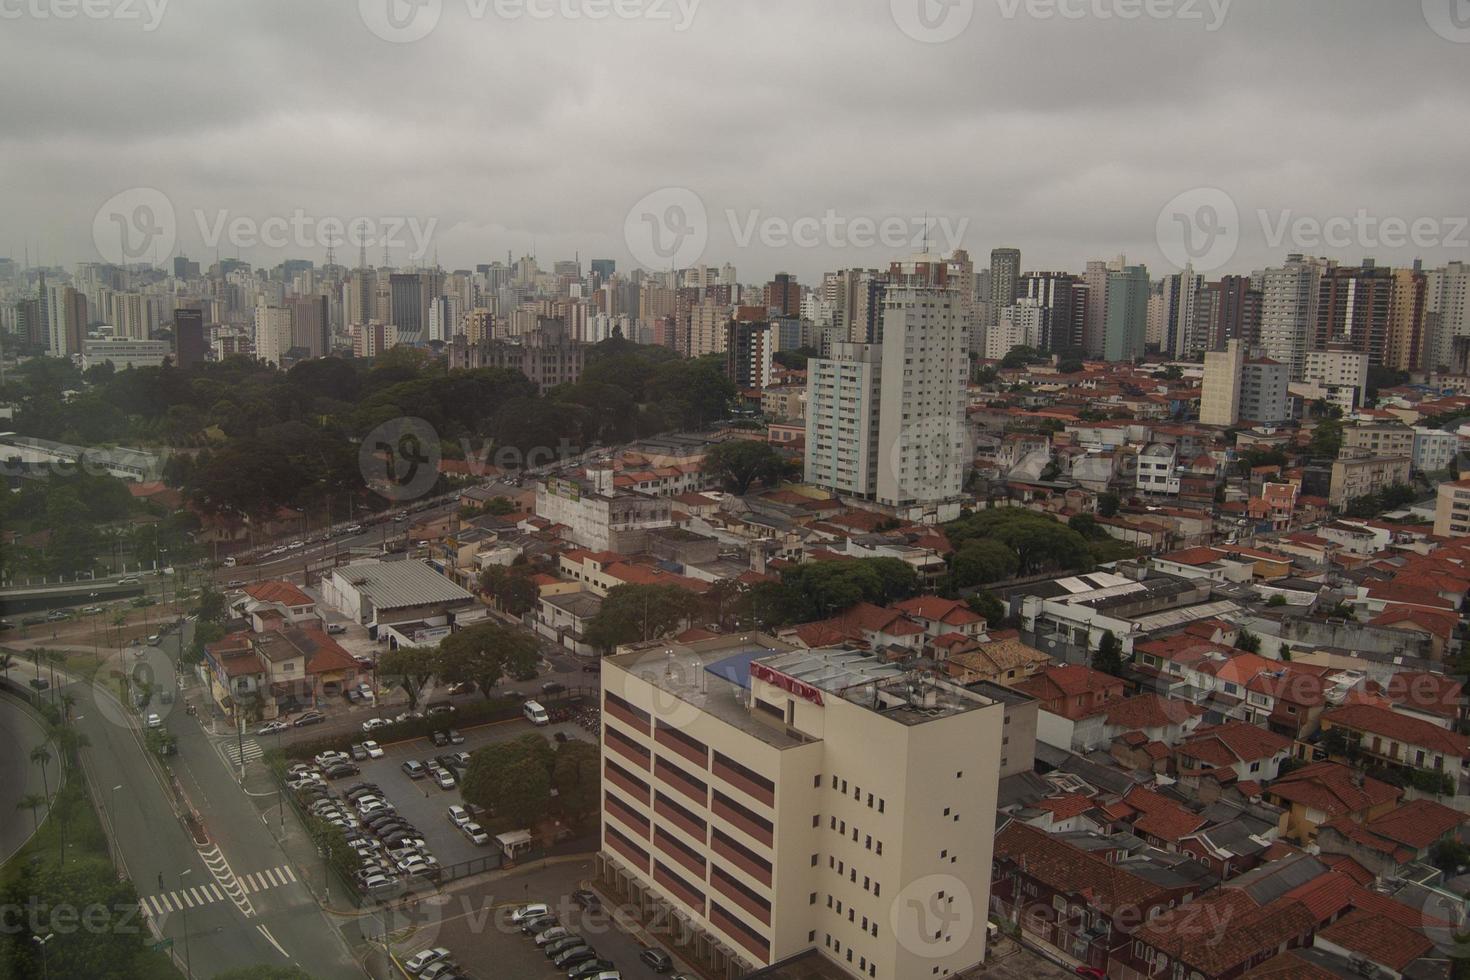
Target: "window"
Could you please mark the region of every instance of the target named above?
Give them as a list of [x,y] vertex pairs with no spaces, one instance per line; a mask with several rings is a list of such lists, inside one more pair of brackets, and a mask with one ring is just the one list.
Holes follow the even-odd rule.
[[809,894],[809,905],[815,905],[817,898],[818,893],[814,892]]

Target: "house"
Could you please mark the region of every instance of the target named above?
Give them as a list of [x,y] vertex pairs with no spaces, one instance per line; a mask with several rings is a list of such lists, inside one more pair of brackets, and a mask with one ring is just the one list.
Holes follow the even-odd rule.
[[265,621],[272,619],[289,624],[298,625],[317,620],[317,604],[314,600],[294,584],[283,580],[268,580],[248,585],[228,603],[234,616],[249,618],[255,631],[263,631]]
[[931,595],[924,595],[893,604],[893,608],[924,627],[925,633],[933,640],[950,633],[956,633],[973,638],[984,637],[986,628],[986,620],[969,608],[966,603]]
[[600,653],[584,640],[587,627],[600,610],[603,603],[602,598],[590,592],[575,592],[571,593],[543,595],[539,598],[534,625],[537,632],[557,643],[559,647],[585,657],[595,657]]
[[1118,862],[1121,852],[1109,851],[1103,838],[1086,837],[1087,848],[1016,821],[1009,821],[997,832],[993,852],[991,902],[998,915],[1020,929],[1028,940],[1069,962],[1108,972],[1113,961],[1130,943],[1130,934],[1137,924],[1196,895],[1202,887],[1193,879],[1150,862],[1137,862],[1137,872]]
[[1084,751],[1106,743],[1105,714],[1109,702],[1123,700],[1124,681],[1082,665],[1051,666],[1011,687],[1039,701],[1037,738],[1049,745],[1072,751]]
[[779,630],[777,636],[787,642],[810,649],[845,644],[858,644],[875,651],[892,648],[912,654],[919,652],[927,635],[924,627],[910,619],[896,609],[880,607],[870,603],[862,602],[829,619]]
[[1401,789],[1365,776],[1356,770],[1336,762],[1325,761],[1307,765],[1280,776],[1265,789],[1266,800],[1285,810],[1284,834],[1303,844],[1313,843],[1319,825],[1344,817],[1360,823],[1382,815],[1394,808],[1402,794]]
[[1463,762],[1470,753],[1470,739],[1432,723],[1374,704],[1349,704],[1323,713],[1321,720],[1322,732],[1327,733],[1340,730],[1357,752],[1379,762],[1395,767],[1446,772],[1457,778]]
[[1289,757],[1292,744],[1291,739],[1246,722],[1229,722],[1224,724],[1197,729],[1174,749],[1174,764],[1180,784],[1199,790],[1202,796],[1210,795],[1206,784],[1227,785],[1239,781],[1261,782],[1276,779],[1281,763]]
[[1377,875],[1395,875],[1406,864],[1428,860],[1432,848],[1441,841],[1458,838],[1461,826],[1470,816],[1428,799],[1414,799],[1361,824],[1344,815],[1320,826],[1316,842],[1323,852],[1347,855]]
[[952,677],[960,684],[970,684],[980,681],[989,681],[1005,686],[1013,686],[1016,682],[1031,677],[1051,664],[1050,657],[1013,637],[1009,637],[978,643],[960,634],[948,634],[932,644],[938,652],[936,657]]

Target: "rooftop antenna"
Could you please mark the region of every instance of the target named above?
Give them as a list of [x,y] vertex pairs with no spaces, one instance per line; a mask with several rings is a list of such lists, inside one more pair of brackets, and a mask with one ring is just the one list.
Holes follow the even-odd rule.
[[361,271],[365,271],[367,268],[366,242],[364,238],[360,243],[359,261],[358,268]]
[[928,241],[928,220],[927,211],[925,211],[923,219],[923,239],[922,254],[927,255],[929,250]]

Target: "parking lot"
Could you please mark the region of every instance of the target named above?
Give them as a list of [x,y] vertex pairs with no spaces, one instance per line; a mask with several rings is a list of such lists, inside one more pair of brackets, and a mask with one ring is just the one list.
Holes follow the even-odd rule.
[[430,852],[442,867],[494,854],[493,836],[487,844],[476,845],[448,819],[448,807],[464,803],[458,786],[443,790],[429,777],[413,779],[402,770],[403,763],[409,760],[428,762],[436,756],[472,751],[485,745],[535,732],[551,740],[561,731],[568,737],[591,741],[592,737],[586,730],[570,722],[538,727],[519,720],[463,730],[464,744],[436,747],[428,737],[383,746],[382,758],[357,761],[360,775],[341,777],[328,785],[335,796],[358,782],[375,783],[381,788],[383,798],[397,810],[398,815],[420,832]]
[[[550,980],[567,977],[566,969],[558,970],[531,938],[511,922],[511,911],[531,901],[550,905],[561,923],[589,943],[601,958],[611,960],[624,980],[656,980],[660,975],[638,959],[646,944],[618,928],[607,911],[584,912],[569,898],[592,874],[592,861],[580,859],[512,872],[494,882],[492,886],[437,896],[438,904],[411,938],[393,950],[401,963],[423,949],[446,947],[465,973],[476,978],[515,978],[519,980]],[[695,977],[695,973],[676,958],[671,972],[661,975],[666,980],[682,972]]]

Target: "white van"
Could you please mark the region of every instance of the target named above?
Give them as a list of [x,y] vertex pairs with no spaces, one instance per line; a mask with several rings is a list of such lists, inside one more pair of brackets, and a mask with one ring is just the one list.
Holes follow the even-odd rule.
[[222,560],[222,565],[225,567],[236,567],[237,563],[237,559],[232,556],[228,556]]
[[550,719],[547,710],[535,700],[527,700],[523,706],[523,713],[527,720],[537,726],[549,724]]

